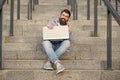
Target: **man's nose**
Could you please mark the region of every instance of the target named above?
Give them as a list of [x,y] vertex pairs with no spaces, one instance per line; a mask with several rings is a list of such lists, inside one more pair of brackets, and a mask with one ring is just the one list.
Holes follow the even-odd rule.
[[64,18],[66,21],[66,17],[65,16],[61,17]]

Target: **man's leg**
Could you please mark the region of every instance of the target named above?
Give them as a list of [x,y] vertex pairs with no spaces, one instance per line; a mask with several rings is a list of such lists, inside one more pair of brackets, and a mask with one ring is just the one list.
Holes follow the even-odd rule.
[[58,59],[59,61],[58,57],[55,52],[52,46],[52,43],[49,41],[43,41],[43,46],[48,57],[52,63],[55,63]]
[[57,54],[58,58],[70,47],[70,41],[68,40],[64,40],[60,45],[60,47],[54,52]]

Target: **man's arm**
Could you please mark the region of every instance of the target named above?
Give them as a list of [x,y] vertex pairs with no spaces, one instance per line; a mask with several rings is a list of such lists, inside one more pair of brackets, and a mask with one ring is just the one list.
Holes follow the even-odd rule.
[[72,32],[72,28],[69,21],[67,22],[69,33],[71,33]]
[[47,26],[49,29],[53,29],[54,26],[56,26],[56,21],[54,20],[55,21],[50,21]]

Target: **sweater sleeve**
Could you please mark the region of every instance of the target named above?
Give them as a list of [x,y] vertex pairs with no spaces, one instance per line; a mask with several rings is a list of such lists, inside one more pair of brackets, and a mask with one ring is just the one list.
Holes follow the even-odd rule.
[[70,42],[73,42],[73,35],[71,31],[69,34],[69,38]]
[[48,25],[57,26],[58,26],[58,24],[56,20],[52,21],[51,20],[48,24]]

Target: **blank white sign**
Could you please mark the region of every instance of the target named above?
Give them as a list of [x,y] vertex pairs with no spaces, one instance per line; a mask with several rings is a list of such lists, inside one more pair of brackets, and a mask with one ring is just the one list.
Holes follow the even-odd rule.
[[43,40],[54,40],[67,39],[69,38],[69,35],[68,26],[54,26],[53,29],[49,29],[48,27],[43,27]]

